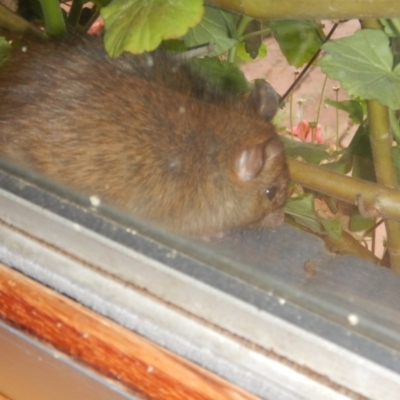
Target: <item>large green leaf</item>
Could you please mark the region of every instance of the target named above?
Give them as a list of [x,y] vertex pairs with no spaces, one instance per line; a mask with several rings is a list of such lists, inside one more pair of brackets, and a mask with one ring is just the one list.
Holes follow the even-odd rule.
[[364,29],[355,33],[349,37],[338,39],[327,43],[322,47],[328,54],[319,61],[320,67],[329,77],[340,81],[342,85],[348,92],[351,96],[358,97],[369,100],[376,99],[382,104],[392,109],[400,109],[400,64],[392,71],[393,57],[389,47],[389,40],[385,33],[379,30],[374,30]]
[[216,56],[226,52],[238,43],[238,40],[236,36],[236,29],[237,15],[229,12],[210,7],[205,7],[205,12],[200,24],[189,30],[184,38],[185,43],[188,48],[196,47],[201,45],[210,44],[215,44],[215,51],[209,54],[211,56]]
[[338,109],[346,112],[349,114],[349,118],[356,124],[361,124],[364,118],[364,110],[362,105],[359,100],[351,100],[337,101],[326,99],[325,103],[334,107]]
[[286,152],[290,157],[296,158],[300,157],[304,160],[308,162],[313,164],[318,165],[324,160],[325,160],[331,157],[327,152],[328,146],[321,144],[316,144],[298,141],[290,139],[286,137],[280,136],[285,146]]
[[322,28],[324,26],[314,21],[306,20],[274,20],[270,22],[270,27],[273,31],[278,42],[281,50],[290,65],[297,67],[299,67],[308,62],[320,47],[322,43],[324,35]]
[[175,1],[153,0],[113,0],[110,4],[101,10],[101,14],[105,21],[105,48],[111,57],[118,57],[124,50],[135,54],[153,50],[160,44],[162,40],[176,38],[183,36],[189,28],[194,26],[199,23],[203,14],[203,4],[202,0],[185,0]]

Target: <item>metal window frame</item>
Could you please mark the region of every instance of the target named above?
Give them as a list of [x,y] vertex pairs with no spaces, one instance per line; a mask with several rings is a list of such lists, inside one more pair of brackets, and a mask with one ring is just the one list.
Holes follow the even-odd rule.
[[[354,398],[359,395],[374,399],[396,399],[400,390],[400,343],[397,323],[399,311],[387,300],[382,306],[383,312],[390,311],[391,324],[374,310],[369,315],[361,300],[372,295],[363,293],[368,277],[378,282],[376,298],[379,302],[379,289],[390,287],[390,299],[395,305],[400,298],[395,289],[400,280],[397,275],[351,257],[337,257],[327,254],[319,240],[304,233],[285,226],[274,231],[239,233],[215,243],[206,243],[175,237],[143,222],[125,216],[107,206],[93,207],[89,199],[48,182],[32,173],[2,163],[0,176],[0,261],[77,300],[86,306],[186,358],[214,372],[262,398],[285,399],[331,399]],[[263,243],[274,254],[257,267],[231,258],[232,248],[244,241],[250,254],[255,254]],[[353,294],[339,300],[333,296],[329,280],[338,270],[345,274],[345,279],[354,276],[359,277]],[[311,259],[316,263],[319,276],[325,277],[326,282],[304,275],[303,286],[291,274],[294,268],[302,269],[304,262]],[[274,247],[281,245],[289,237],[295,241],[284,245],[280,255]],[[284,271],[293,260],[299,263]]]

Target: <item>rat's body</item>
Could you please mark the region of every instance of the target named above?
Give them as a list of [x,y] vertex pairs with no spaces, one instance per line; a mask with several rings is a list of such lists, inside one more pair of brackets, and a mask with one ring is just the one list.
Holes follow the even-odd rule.
[[249,106],[229,95],[219,106],[211,93],[202,94],[190,83],[192,78],[185,66],[178,67],[161,56],[136,56],[126,55],[116,60],[109,60],[97,42],[84,41],[77,45],[50,44],[37,45],[18,55],[0,71],[0,155],[32,168],[55,180],[62,182],[90,194],[95,194],[135,215],[152,221],[178,233],[199,236],[209,236],[234,228],[249,226],[273,226],[282,221],[282,208],[285,203],[288,175],[283,148],[271,124],[261,117]]

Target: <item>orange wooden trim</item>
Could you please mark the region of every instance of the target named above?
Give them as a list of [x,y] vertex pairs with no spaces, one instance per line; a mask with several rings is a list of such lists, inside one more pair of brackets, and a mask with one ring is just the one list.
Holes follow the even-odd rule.
[[0,393],[0,400],[12,400],[6,397]]
[[0,316],[54,346],[65,353],[97,370],[108,377],[118,380],[136,392],[144,394],[152,399],[169,400],[208,399],[217,400],[228,399],[245,400],[257,398],[221,378],[174,354],[158,346],[146,339],[97,314],[96,313],[11,269],[0,264]]

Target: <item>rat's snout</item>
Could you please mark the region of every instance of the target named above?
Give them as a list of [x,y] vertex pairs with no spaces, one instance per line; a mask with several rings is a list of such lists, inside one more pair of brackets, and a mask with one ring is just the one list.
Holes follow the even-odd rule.
[[265,216],[260,223],[260,227],[274,228],[275,227],[281,225],[284,221],[284,209],[280,208]]

